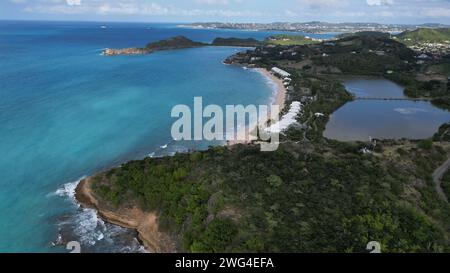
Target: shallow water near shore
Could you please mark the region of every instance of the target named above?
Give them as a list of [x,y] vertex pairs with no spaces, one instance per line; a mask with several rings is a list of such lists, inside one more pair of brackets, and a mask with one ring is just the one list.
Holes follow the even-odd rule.
[[168,155],[195,149],[205,149],[216,142],[173,142],[170,136],[170,128],[174,120],[170,116],[171,108],[178,104],[193,105],[193,96],[202,96],[205,104],[269,104],[274,89],[260,73],[222,64],[222,60],[244,48],[209,47],[156,53],[148,56],[118,56],[110,59],[99,55],[103,48],[141,46],[149,42],[182,34],[196,41],[209,42],[218,37],[252,37],[261,39],[275,32],[258,32],[219,30],[192,30],[165,24],[22,22],[0,21],[0,148],[4,153],[0,160],[0,214],[0,252],[67,252],[64,247],[51,247],[60,232],[66,240],[80,240],[85,250],[91,252],[138,252],[143,251],[134,239],[134,232],[109,225],[96,218],[95,212],[81,209],[74,201],[71,190],[80,178],[118,165],[129,160],[152,156]]

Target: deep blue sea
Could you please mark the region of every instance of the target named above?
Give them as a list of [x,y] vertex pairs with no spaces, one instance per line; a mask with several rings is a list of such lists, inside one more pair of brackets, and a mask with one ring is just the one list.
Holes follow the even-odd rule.
[[[116,48],[142,46],[150,42],[181,34],[196,41],[210,42],[217,37],[250,37],[261,39],[277,32],[265,32],[222,30],[205,30],[181,28],[174,24],[50,22],[22,22],[0,21],[0,149],[3,153],[0,160],[0,252],[65,252],[65,247],[54,247],[50,244],[61,235],[65,241],[76,240],[82,243],[83,250],[91,252],[136,252],[141,250],[133,232],[103,223],[92,210],[83,210],[73,201],[73,189],[80,178],[131,160],[152,156],[168,155],[193,149],[203,149],[214,143],[177,143],[171,140],[170,129],[174,120],[170,115],[173,106],[179,104],[192,105],[194,96],[202,96],[205,104],[268,104],[274,87],[258,72],[222,64],[223,59],[244,48],[212,47],[161,52],[146,56],[132,56],[104,57],[100,55],[102,49],[108,47]],[[332,35],[309,35],[315,37],[326,38]]]

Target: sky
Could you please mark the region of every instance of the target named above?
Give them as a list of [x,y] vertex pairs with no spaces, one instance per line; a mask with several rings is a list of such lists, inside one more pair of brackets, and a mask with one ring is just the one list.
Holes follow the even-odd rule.
[[125,21],[148,22],[257,22],[265,23],[274,22],[299,22],[316,21],[339,22],[367,22],[413,24],[430,23],[437,23],[450,24],[450,0],[0,0],[0,19],[7,20],[60,20],[83,21]]

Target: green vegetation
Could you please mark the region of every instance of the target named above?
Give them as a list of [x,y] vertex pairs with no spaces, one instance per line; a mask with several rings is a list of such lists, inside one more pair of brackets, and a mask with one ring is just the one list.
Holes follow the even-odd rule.
[[[148,44],[145,49],[152,51],[157,50],[180,48],[198,47],[210,45],[208,44],[199,42],[195,42],[183,36],[179,36],[168,39]],[[250,38],[249,39],[229,38],[216,38],[211,45],[216,46],[225,46],[248,47],[255,47],[263,45],[263,42]]]
[[207,46],[211,45],[214,46],[234,46],[251,47],[255,47],[263,45],[263,42],[258,41],[254,39],[223,38],[218,38],[214,40],[212,44],[197,42],[191,40],[183,36],[177,36],[171,38],[154,42],[148,44],[143,48],[112,49],[108,49],[104,51],[104,54],[108,56],[119,55],[132,55],[149,54],[158,51],[178,49],[193,48]]
[[173,157],[130,162],[121,167],[98,176],[95,189],[97,194],[117,206],[125,205],[134,199],[143,209],[160,212],[160,226],[165,231],[179,236],[185,250],[197,252],[363,252],[367,243],[372,240],[381,241],[385,252],[427,252],[448,250],[448,205],[438,202],[433,196],[433,185],[428,183],[430,170],[446,158],[441,148],[433,147],[429,149],[411,148],[385,158],[381,155],[364,155],[360,153],[358,144],[331,143],[329,147],[304,145],[284,144],[278,151],[271,153],[261,153],[258,146],[239,146],[232,149],[220,147],[192,154],[179,154]]
[[439,129],[437,133],[434,135],[433,140],[437,142],[438,141],[443,141],[450,142],[450,123],[448,123],[443,125],[439,128]]
[[[382,76],[393,81],[405,86],[405,94],[410,97],[415,98],[425,98],[432,99],[433,104],[444,109],[450,110],[450,101],[449,84],[447,80],[447,74],[443,74],[445,80],[427,79],[419,81],[417,75],[421,68],[416,66],[415,53],[404,45],[388,38],[382,35],[369,36],[365,33],[344,38],[338,41],[335,46],[330,47],[324,46],[320,50],[327,55],[312,56],[311,58],[316,66],[328,67],[325,71],[338,69],[342,74],[361,75],[367,75]],[[426,69],[434,69],[435,72],[444,72],[449,67],[445,60],[440,63],[435,63]]]
[[[351,94],[347,92],[344,86],[337,80],[329,77],[319,76],[315,77],[306,75],[297,76],[295,83],[296,86],[304,88],[309,88],[311,91],[311,95],[315,97],[316,99],[304,106],[304,112],[299,121],[304,124],[307,124],[307,129],[300,131],[296,129],[287,131],[287,139],[294,140],[305,140],[318,141],[322,140],[322,135],[329,120],[329,116],[337,109],[346,103],[352,100]],[[325,115],[325,117],[316,117],[314,113],[321,113]],[[293,95],[291,99],[296,100],[301,99]]]
[[427,28],[420,28],[413,31],[407,31],[397,35],[397,38],[404,43],[408,45],[411,45],[423,43],[442,43],[450,41],[450,28],[431,29]]
[[443,181],[442,182],[441,186],[444,192],[444,193],[449,200],[450,198],[450,171],[447,171],[444,175],[441,181]]
[[206,44],[198,42],[195,42],[183,36],[177,36],[175,37],[147,44],[145,48],[144,49],[150,52],[162,50],[179,49],[184,48],[188,48],[205,46]]
[[213,41],[212,45],[217,46],[228,46],[247,47],[255,47],[263,45],[263,42],[251,38],[247,39],[231,38],[217,38]]
[[450,101],[449,84],[444,81],[433,80],[425,81],[419,81],[414,78],[412,74],[400,74],[395,75],[387,75],[386,77],[401,84],[405,86],[405,94],[410,97],[415,98],[428,98],[432,99],[432,103],[438,107],[445,109],[450,110]]
[[[176,237],[184,251],[197,252],[365,252],[368,241],[381,242],[383,252],[450,252],[450,205],[437,198],[431,174],[450,155],[450,125],[443,125],[432,140],[416,141],[379,141],[371,154],[363,154],[360,149],[372,145],[368,143],[343,143],[326,139],[322,136],[329,114],[353,98],[339,82],[338,77],[344,74],[381,75],[406,86],[409,94],[413,96],[446,97],[441,82],[418,82],[416,78],[417,68],[414,63],[414,53],[402,44],[382,36],[365,34],[342,38],[333,44],[318,44],[289,47],[282,45],[258,48],[229,58],[228,62],[248,65],[252,57],[259,57],[258,65],[264,67],[277,66],[291,72],[293,91],[289,92],[288,101],[309,99],[299,120],[305,126],[291,127],[282,138],[282,144],[276,152],[263,153],[257,145],[239,145],[232,147],[212,147],[206,151],[131,162],[96,176],[94,182],[94,191],[100,199],[114,207],[137,205],[144,210],[158,212],[160,229]],[[315,117],[316,112],[324,113],[326,117]]]
[[423,140],[419,142],[418,147],[425,150],[429,150],[433,148],[433,141],[430,139],[425,139],[427,140]]
[[390,39],[390,35],[391,36],[389,33],[372,31],[359,31],[361,32],[351,33],[345,33],[338,35],[338,38],[342,39],[356,37],[364,39],[374,39],[372,38],[381,39]]
[[276,35],[268,37],[265,41],[269,44],[280,45],[290,46],[293,45],[301,45],[319,43],[320,41],[307,37],[299,35],[295,35],[279,34],[281,35]]
[[335,46],[325,47],[321,51],[325,53],[325,56],[317,56],[313,57],[314,63],[318,65],[336,67],[342,72],[347,74],[364,75],[377,75],[381,76],[386,74],[390,71],[397,73],[401,71],[406,72],[412,71],[414,67],[411,64],[415,61],[414,56],[414,52],[402,44],[385,37],[377,35],[373,36],[359,34],[347,37],[338,41]]
[[428,67],[426,72],[430,74],[437,74],[446,75],[450,75],[450,63],[448,62],[442,62],[444,63],[433,64]]

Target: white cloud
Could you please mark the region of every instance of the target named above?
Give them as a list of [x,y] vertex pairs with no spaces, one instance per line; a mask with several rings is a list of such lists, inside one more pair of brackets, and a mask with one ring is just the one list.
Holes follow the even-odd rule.
[[209,5],[227,5],[235,3],[241,3],[244,1],[242,0],[194,0],[195,3]]
[[348,0],[300,0],[299,2],[304,5],[306,5],[313,9],[321,9],[331,7],[340,7],[348,5]]
[[278,0],[268,0],[262,1],[250,0],[150,0],[21,0],[7,0],[18,5],[22,12],[42,14],[38,17],[48,17],[60,15],[77,15],[73,18],[95,18],[95,16],[102,16],[102,18],[114,18],[118,16],[127,16],[131,18],[135,15],[141,19],[152,16],[164,16],[183,20],[190,16],[196,20],[222,20],[226,18],[234,18],[247,21],[290,20],[355,21],[377,21],[382,20],[390,22],[438,21],[446,23],[450,17],[450,1],[446,0],[285,0],[282,5],[273,4]]
[[427,8],[422,11],[422,15],[433,18],[449,18],[450,20],[450,8]]
[[366,0],[367,4],[370,6],[377,6],[390,5],[394,4],[394,0]]
[[300,15],[296,12],[289,10],[285,10],[284,13],[285,16],[290,17],[296,17]]
[[[220,9],[198,9],[200,8],[185,9],[179,8],[173,5],[164,5],[153,2],[132,0],[109,1],[97,0],[69,0],[41,0],[40,4],[30,5],[25,8],[25,11],[29,13],[52,14],[95,14],[105,16],[111,15],[126,16],[136,15],[149,16],[160,16],[167,15],[197,17],[203,16],[214,17],[225,17],[229,18],[236,17],[260,17],[269,15],[262,12],[246,10]],[[217,3],[222,0],[199,0],[202,1],[209,1]],[[227,1],[240,2],[243,0],[228,0]]]
[[200,4],[213,5],[228,5],[230,3],[229,0],[195,0],[193,1]]
[[66,0],[66,3],[70,6],[80,6],[82,1],[83,0]]

